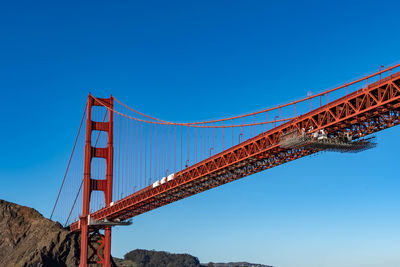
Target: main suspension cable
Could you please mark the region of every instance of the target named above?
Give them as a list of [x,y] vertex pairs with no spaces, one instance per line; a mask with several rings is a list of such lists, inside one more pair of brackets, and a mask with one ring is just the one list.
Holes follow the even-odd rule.
[[[81,191],[84,179],[85,178],[82,178],[80,186],[74,200],[74,202],[72,206],[68,216],[66,220],[65,225],[66,226],[69,220],[75,206],[78,198],[79,196],[80,191]],[[95,148],[99,140],[100,134],[100,132],[99,132],[96,139],[95,146]],[[104,122],[107,115],[107,113],[106,111],[103,119],[103,123]],[[82,121],[81,124],[82,126]],[[86,109],[85,110],[86,112]]]
[[[115,98],[114,99],[120,104],[132,111],[149,119],[157,121],[157,122],[142,120],[128,116],[118,112],[117,113],[124,116],[144,122],[150,123],[167,124],[174,125],[191,126],[203,124],[209,124],[213,123],[226,121],[252,116],[263,113],[279,109],[312,99],[322,96],[327,95],[330,93],[349,86],[354,84],[368,79],[386,72],[396,68],[400,66],[400,63],[399,63],[392,66],[350,82],[344,84],[336,87],[332,89],[326,90],[320,93],[314,95],[308,96],[299,100],[294,101],[281,105],[271,108],[264,109],[259,111],[242,115],[225,118],[221,119],[205,121],[193,122],[180,123],[162,120],[142,113],[128,106]],[[269,121],[263,122],[258,124],[258,125],[282,121],[287,121],[293,119],[288,117],[288,119]],[[255,126],[257,124],[250,124],[246,125],[241,125],[227,126],[230,127]],[[228,128],[220,126],[214,128]],[[206,125],[201,127],[207,127]],[[214,127],[208,126],[212,128]]]
[[59,191],[53,208],[50,217],[51,220],[58,202],[59,198],[66,179],[67,175],[72,159],[80,133],[83,123],[84,119],[87,109],[87,105],[86,103],[85,107],[81,120],[80,124],[75,140],[73,147],[67,166],[62,182],[61,186]]

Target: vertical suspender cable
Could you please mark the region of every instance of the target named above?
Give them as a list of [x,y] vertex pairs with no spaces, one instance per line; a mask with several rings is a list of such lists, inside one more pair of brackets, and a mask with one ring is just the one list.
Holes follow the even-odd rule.
[[139,166],[140,170],[139,181],[139,188],[142,189],[142,121],[140,124],[140,155],[139,160],[140,158]]
[[[171,139],[170,141],[171,137],[170,130],[170,125],[167,125],[167,129],[168,133],[167,134],[168,138],[167,157],[167,171],[170,172],[171,170]],[[166,173],[167,176],[170,173]]]
[[121,139],[122,147],[122,157],[123,157],[121,161],[122,161],[121,178],[121,193],[120,197],[122,198],[123,194],[124,183],[125,175],[125,155],[125,130],[124,132],[125,124],[125,117],[123,117],[122,120],[122,140]]
[[177,149],[176,144],[176,125],[174,125],[174,173],[176,173],[176,147]]
[[189,146],[190,142],[189,144],[190,135],[189,128],[191,127],[187,127],[187,162],[185,166],[186,167],[188,167],[190,163],[190,144]]
[[194,156],[195,154],[194,159],[194,164],[197,163],[197,127],[193,130],[195,130],[195,134],[194,149]]
[[147,183],[147,154],[147,137],[148,139],[147,132],[147,123],[145,123],[145,138],[144,136],[145,141],[144,156],[145,160],[144,171],[144,187],[146,187]]
[[150,155],[149,170],[149,174],[148,185],[152,184],[151,183],[152,166],[152,124],[149,125],[150,129]]
[[180,156],[181,160],[181,171],[183,168],[183,140],[182,142],[183,132],[182,134],[183,130],[182,131],[183,127],[182,125],[180,126],[181,130],[181,143],[180,147],[181,151],[181,158]]
[[[222,128],[222,150],[225,150],[225,128]],[[224,123],[222,120],[222,125],[223,127]]]
[[233,122],[233,118],[231,121],[232,125],[231,129],[232,135],[231,139],[232,138],[231,142],[232,140],[232,148],[234,145],[234,131]]

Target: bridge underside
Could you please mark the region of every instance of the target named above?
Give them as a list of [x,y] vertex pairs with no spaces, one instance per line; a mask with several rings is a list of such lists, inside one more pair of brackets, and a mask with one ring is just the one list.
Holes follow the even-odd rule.
[[[90,214],[91,219],[99,221],[106,219],[110,221],[125,220],[151,210],[195,194],[290,161],[318,152],[320,150],[303,148],[289,149],[282,148],[279,144],[280,136],[294,129],[309,129],[311,126],[314,132],[324,128],[328,132],[330,137],[337,137],[348,132],[356,140],[368,135],[399,124],[400,120],[400,72],[384,79],[301,116],[218,154],[181,171],[176,174],[174,179],[154,188],[148,187],[120,200],[113,205]],[[76,231],[80,230],[79,221],[70,225],[71,230]]]

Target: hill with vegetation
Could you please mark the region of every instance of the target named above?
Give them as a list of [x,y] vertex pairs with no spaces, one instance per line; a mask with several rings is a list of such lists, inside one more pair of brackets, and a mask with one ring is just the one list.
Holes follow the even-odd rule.
[[161,266],[166,267],[271,267],[273,266],[243,262],[215,263],[201,264],[197,258],[189,254],[175,254],[163,251],[145,250],[141,249],[137,249],[125,254],[124,259],[113,258],[116,264],[121,267],[157,267]]
[[125,254],[124,259],[118,259],[114,258],[117,265],[123,267],[156,267],[160,266],[171,267],[200,267],[202,266],[197,258],[188,254],[175,254],[167,252],[150,250],[137,249]]
[[[80,233],[74,233],[63,227],[58,223],[45,218],[36,210],[0,199],[0,266],[3,267],[37,267],[72,267],[79,266],[80,252]],[[124,255],[124,259],[113,258],[112,266],[127,267],[234,267],[238,266],[242,267],[268,267],[265,265],[244,263],[217,263],[201,264],[197,258],[188,254],[176,254],[160,251],[136,249]],[[89,255],[93,252],[89,247]]]

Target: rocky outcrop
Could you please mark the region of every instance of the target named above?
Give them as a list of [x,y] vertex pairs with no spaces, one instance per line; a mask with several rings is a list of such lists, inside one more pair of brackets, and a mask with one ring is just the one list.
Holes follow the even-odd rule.
[[[45,218],[38,212],[34,209],[5,201],[0,199],[0,267],[66,267],[79,266],[80,248],[80,234],[71,232],[63,227],[58,223]],[[111,263],[111,266],[130,267],[177,267],[230,266],[264,266],[268,267],[270,266],[259,264],[251,264],[243,262],[239,263],[210,263],[206,265],[200,264],[197,258],[188,254],[175,254],[161,251],[147,250],[141,250],[137,249],[127,253],[123,259],[114,258]],[[93,251],[89,245],[88,254],[92,255]]]
[[79,247],[79,242],[80,238],[79,233],[72,233],[57,223],[45,218],[38,212],[34,209],[12,203],[0,199],[0,266],[8,266],[12,267],[27,266],[50,266],[54,267],[75,266],[79,266],[79,258],[80,252]]

